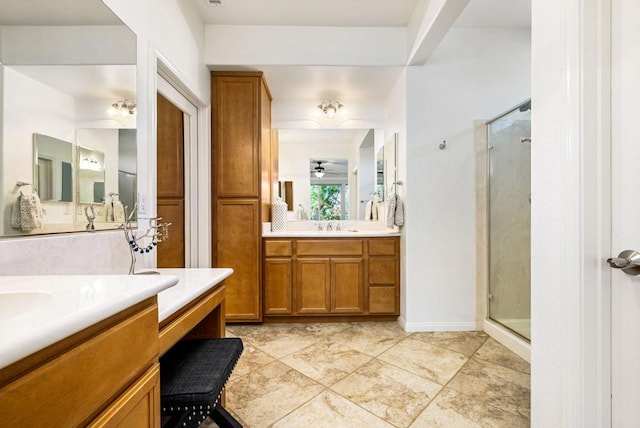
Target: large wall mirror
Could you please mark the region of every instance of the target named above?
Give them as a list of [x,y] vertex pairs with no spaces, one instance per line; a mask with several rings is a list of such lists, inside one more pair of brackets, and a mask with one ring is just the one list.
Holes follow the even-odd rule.
[[0,46],[0,92],[2,99],[0,105],[0,236],[25,234],[22,230],[12,228],[10,222],[11,209],[21,192],[37,192],[43,209],[43,227],[27,232],[33,234],[84,231],[86,223],[84,207],[95,204],[97,229],[116,228],[121,225],[108,214],[110,205],[124,200],[132,208],[136,193],[136,36],[99,0],[65,0],[63,8],[59,3],[36,0],[0,0]]
[[[324,129],[320,130],[298,129],[278,129],[279,159],[279,181],[292,183],[294,207],[288,214],[288,220],[308,219],[313,220],[349,220],[364,219],[367,211],[366,207],[369,201],[381,202],[389,189],[384,192],[385,184],[385,174],[384,168],[390,168],[382,153],[386,153],[383,129]],[[376,156],[380,153],[380,163]]]

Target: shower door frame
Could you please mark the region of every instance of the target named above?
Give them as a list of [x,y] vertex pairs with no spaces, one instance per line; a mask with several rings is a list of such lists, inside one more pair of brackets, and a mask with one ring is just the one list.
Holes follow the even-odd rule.
[[531,98],[528,98],[491,119],[485,122],[486,158],[486,184],[486,238],[486,286],[485,305],[486,303],[485,320],[497,324],[507,330],[521,340],[529,344],[531,343],[531,340],[500,321],[491,317],[491,301],[490,297],[491,293],[491,204],[491,173],[491,143],[489,137],[489,125],[494,122],[528,104],[531,105]]

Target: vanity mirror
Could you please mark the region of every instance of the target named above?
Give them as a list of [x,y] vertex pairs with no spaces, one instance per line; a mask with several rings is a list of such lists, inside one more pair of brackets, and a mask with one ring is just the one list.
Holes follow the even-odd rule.
[[[126,174],[123,181],[127,194],[135,193],[135,167],[131,168],[129,160],[123,161],[129,166],[121,167],[117,143],[112,150],[86,141],[82,134],[87,129],[110,131],[116,135],[123,130],[129,132],[128,139],[133,141],[133,151],[128,147],[128,157],[135,160],[136,94],[136,36],[99,0],[65,0],[65,8],[56,2],[0,0],[0,45],[0,106],[0,236],[23,234],[10,226],[11,207],[19,194],[18,182],[32,182],[39,194],[44,212],[42,228],[27,232],[33,234],[84,231],[86,223],[83,208],[85,203],[110,203],[109,193],[121,193],[119,182],[120,170]],[[84,148],[102,155],[102,178],[97,176],[98,171],[79,166]],[[55,146],[66,146],[64,159],[50,148]],[[117,223],[106,223],[107,215],[105,209],[102,229],[119,227]],[[127,106],[115,112],[112,106]],[[96,213],[96,222],[103,218]]]
[[37,133],[33,135],[33,147],[34,159],[33,170],[34,172],[33,183],[42,202],[50,201],[67,202],[73,202],[73,164],[72,160],[73,152],[73,147],[72,143]]
[[77,164],[78,204],[105,204],[105,157],[104,153],[79,146],[77,148]]
[[[376,152],[383,149],[385,144],[382,129],[323,129],[319,130],[299,129],[278,129],[279,157],[279,181],[292,181],[294,207],[301,205],[307,215],[313,219],[312,200],[316,200],[317,186],[324,183],[341,187],[340,198],[342,198],[340,219],[364,219],[367,202],[372,199],[382,200],[382,196],[376,194],[377,186],[384,188],[387,184],[378,183]],[[341,161],[340,169],[345,171],[340,182],[330,183],[332,176],[326,173],[328,167],[337,168],[337,162],[334,166],[327,161]],[[318,160],[325,169],[325,175],[320,179],[314,174]],[[296,220],[296,212],[289,210],[288,220]],[[383,161],[380,168],[387,167],[388,163]]]

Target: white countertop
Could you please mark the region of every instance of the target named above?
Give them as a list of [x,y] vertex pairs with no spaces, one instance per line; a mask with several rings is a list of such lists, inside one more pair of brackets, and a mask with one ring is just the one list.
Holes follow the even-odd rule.
[[[111,316],[178,283],[178,276],[168,275],[72,275],[50,276],[0,276],[0,309],[4,300],[13,302],[0,311],[0,368],[5,367],[25,357]],[[33,296],[38,298],[28,302],[28,311],[17,311],[22,297],[29,298]]]
[[307,238],[353,238],[378,237],[386,237],[401,236],[401,232],[375,230],[341,231],[306,231],[295,230],[291,231],[276,231],[278,232],[269,231],[263,232],[262,238],[300,237]]
[[233,269],[227,268],[190,268],[186,269],[174,268],[155,269],[163,275],[173,275],[179,278],[178,284],[158,294],[159,320],[161,322],[197,297],[206,292],[222,281],[233,273]]
[[[399,227],[391,228],[385,227],[385,224],[379,221],[349,220],[340,220],[338,221],[287,221],[285,231],[271,231],[271,222],[266,222],[262,224],[262,238],[284,238],[289,237],[312,238],[353,238],[378,237],[389,237],[402,236]],[[327,227],[330,223],[332,230],[327,231]],[[318,230],[318,225],[321,225],[322,230]],[[340,230],[335,230],[339,226]]]

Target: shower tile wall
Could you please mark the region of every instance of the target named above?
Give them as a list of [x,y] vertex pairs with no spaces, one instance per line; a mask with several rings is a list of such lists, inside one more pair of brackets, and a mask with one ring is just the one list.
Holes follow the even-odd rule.
[[490,149],[489,180],[490,195],[489,204],[489,292],[492,296],[489,300],[489,317],[502,323],[528,338],[530,326],[530,198],[530,143],[520,143],[521,137],[530,137],[530,120],[501,120],[491,123],[489,134]]

